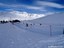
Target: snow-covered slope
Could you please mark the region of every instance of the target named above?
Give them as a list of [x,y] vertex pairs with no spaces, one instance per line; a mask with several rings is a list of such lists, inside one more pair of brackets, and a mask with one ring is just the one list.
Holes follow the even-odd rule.
[[[49,25],[50,24],[46,24],[44,23],[47,19],[46,20],[43,22],[42,22],[44,18],[42,19],[41,17],[41,20],[39,19],[32,21],[25,21],[18,23],[13,23],[15,24],[10,23],[0,24],[0,48],[55,48],[53,47],[60,48],[64,48],[64,35],[62,34],[63,32],[63,24],[60,28],[60,26],[56,24],[56,21],[55,23],[52,27],[51,25],[51,29]],[[64,17],[60,15],[64,15],[63,13],[60,13],[59,16],[61,16],[57,21],[61,18],[62,18],[61,20],[61,22],[63,18],[61,17]],[[54,16],[49,16],[45,18],[51,17],[53,19],[52,17]],[[50,34],[52,31],[52,36],[50,36]],[[50,23],[52,26],[53,21],[52,23]],[[51,18],[49,18],[48,20],[51,21],[49,19]],[[28,26],[25,25],[28,24]],[[56,16],[58,15],[57,13]],[[41,25],[39,24],[42,23]]]
[[32,20],[38,18],[46,16],[43,14],[35,14],[31,13],[33,14],[30,13],[17,11],[11,11],[7,12],[0,12],[0,20],[12,20],[16,19],[21,20]]
[[[64,24],[64,13],[57,13],[49,15],[48,16],[37,19],[33,20],[34,24],[36,21],[36,23],[40,23],[51,24]],[[32,22],[32,21],[31,20],[31,22]]]
[[[46,36],[46,35],[45,36],[43,34],[35,33],[34,32],[30,32],[30,30],[27,30],[27,27],[24,26],[24,28],[21,27],[21,28],[17,26],[15,24],[14,25],[10,23],[7,23],[7,24],[0,24],[0,48],[47,48],[51,46],[59,46],[59,47],[63,47],[64,46],[64,35],[60,35],[56,37],[50,37],[50,36]],[[22,26],[22,25],[21,26]],[[25,29],[24,29],[25,28]]]
[[[63,34],[64,26],[64,13],[55,13],[57,14],[48,15],[48,16],[37,19],[29,21],[24,21],[27,23],[28,23],[30,28],[27,30],[30,30],[34,32],[35,29],[35,32],[48,35],[52,34],[53,36],[58,35],[59,35]],[[29,25],[32,24],[32,26]],[[18,26],[19,26],[19,25],[18,24]]]
[[0,48],[31,48],[35,47],[34,44],[40,40],[42,39],[45,40],[49,37],[45,38],[47,37],[40,34],[31,32],[28,30],[26,30],[22,28],[20,28],[16,26],[11,24],[12,23],[8,23],[6,24],[0,24]]

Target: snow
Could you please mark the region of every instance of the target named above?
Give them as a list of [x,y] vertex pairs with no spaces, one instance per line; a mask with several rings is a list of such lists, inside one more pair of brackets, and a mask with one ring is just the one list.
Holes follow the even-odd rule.
[[11,24],[12,23],[7,24],[0,24],[0,48],[30,48],[35,45],[33,44],[40,40],[45,38],[43,38],[44,36],[39,34],[30,32],[27,30],[21,29],[17,27],[16,26]]
[[17,19],[20,20],[31,20],[43,17],[46,15],[42,14],[37,14],[24,12],[16,11],[9,11],[7,12],[0,12],[0,20],[8,20],[6,21],[11,20]]
[[36,23],[34,22],[38,23],[51,24],[58,24],[56,25],[61,24],[59,25],[64,24],[63,20],[64,22],[64,13],[62,11],[61,13],[57,13],[49,15],[46,16],[38,19],[36,19],[30,22],[32,22]]
[[[40,19],[37,19],[33,21],[32,19],[31,21],[23,21],[19,23],[14,23],[13,25],[12,23],[5,23],[5,24],[0,24],[0,48],[64,48],[64,35],[62,34],[63,33],[63,28],[64,26],[62,25],[61,26],[59,25],[59,21],[57,20],[56,21],[58,21],[58,24],[56,24],[56,22],[55,23],[54,25],[52,24],[53,22],[51,23],[49,22],[50,24],[45,24],[45,23],[41,22],[41,20],[44,21],[41,19],[41,20]],[[50,24],[54,26],[51,26],[51,29],[52,29],[52,36],[50,35]],[[26,23],[28,23],[28,27],[26,26]],[[43,25],[40,25],[40,23],[43,23]],[[54,17],[56,16],[56,13]],[[61,20],[63,20],[63,18]],[[62,22],[62,23],[64,23]],[[58,15],[58,14],[57,14]],[[62,15],[62,14],[61,15]],[[61,16],[62,17],[62,16]],[[60,18],[59,18],[60,19]],[[46,21],[46,20],[45,20]],[[50,20],[49,20],[50,21]],[[52,21],[52,20],[51,20]],[[48,23],[48,22],[47,23]]]
[[[40,34],[42,32],[44,34],[50,35],[50,32],[52,32],[52,35],[55,36],[55,35],[61,35],[63,33],[63,30],[64,30],[64,22],[63,21],[64,20],[64,13],[55,13],[55,14],[52,14],[45,17],[39,18],[39,19],[31,20],[31,21],[26,21],[27,23],[35,24],[35,27],[33,29],[35,29],[36,31],[39,31],[40,30]],[[42,25],[40,25],[41,23]],[[33,30],[30,28],[31,30]],[[47,32],[49,32],[47,33]],[[51,26],[51,27],[50,26]],[[36,29],[35,29],[36,28]],[[50,28],[51,28],[51,29]],[[42,31],[43,31],[43,32]],[[43,32],[44,32],[44,33]],[[49,33],[49,34],[48,34]]]

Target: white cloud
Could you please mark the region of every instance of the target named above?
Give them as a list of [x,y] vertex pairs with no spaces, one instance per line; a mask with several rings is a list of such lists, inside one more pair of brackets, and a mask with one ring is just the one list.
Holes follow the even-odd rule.
[[23,5],[15,4],[10,4],[0,3],[0,6],[12,7],[21,7]]
[[[0,6],[8,7],[17,8],[18,8],[18,9],[23,7],[29,9],[39,10],[42,11],[46,11],[44,7],[34,6],[29,5],[17,4],[8,4],[0,3]],[[8,10],[9,10],[9,9],[8,8]]]
[[18,7],[16,8],[23,7],[31,9],[42,9],[39,7],[31,6],[27,5],[15,4],[8,4],[0,3],[0,6],[12,7]]
[[39,5],[44,6],[48,6],[58,8],[64,8],[64,6],[56,3],[51,2],[41,1],[37,1],[36,4]]
[[42,9],[41,7],[31,6],[25,6],[29,9],[39,9],[37,10]]
[[42,11],[48,11],[44,8],[46,7],[34,6],[30,6],[26,5],[25,7],[29,9],[32,9]]

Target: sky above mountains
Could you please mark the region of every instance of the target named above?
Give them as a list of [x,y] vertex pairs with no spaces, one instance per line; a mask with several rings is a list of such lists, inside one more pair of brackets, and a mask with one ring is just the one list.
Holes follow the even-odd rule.
[[14,11],[12,10],[17,11],[25,12],[32,13],[37,13],[37,14],[51,12],[64,12],[64,0],[0,0],[0,11]]

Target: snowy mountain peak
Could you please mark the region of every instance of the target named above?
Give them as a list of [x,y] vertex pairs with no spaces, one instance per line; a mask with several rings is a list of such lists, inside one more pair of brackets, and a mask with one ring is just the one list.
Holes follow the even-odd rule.
[[10,20],[14,19],[23,20],[31,20],[35,19],[46,16],[43,14],[33,14],[25,12],[15,11],[11,11],[9,12],[0,12],[0,20]]

